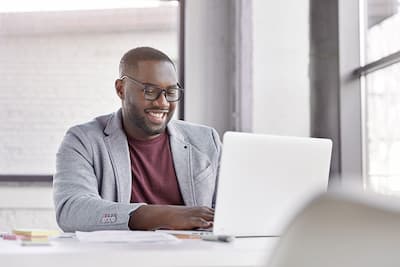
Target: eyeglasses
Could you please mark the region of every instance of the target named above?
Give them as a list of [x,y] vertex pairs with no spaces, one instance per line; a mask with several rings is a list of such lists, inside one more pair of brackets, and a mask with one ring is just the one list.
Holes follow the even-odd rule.
[[126,78],[142,86],[143,86],[143,90],[144,94],[146,100],[153,101],[159,98],[162,92],[163,93],[165,97],[168,102],[174,102],[178,101],[182,98],[184,89],[178,84],[164,89],[156,86],[143,83],[131,77],[125,75],[120,78],[121,80],[125,78]]

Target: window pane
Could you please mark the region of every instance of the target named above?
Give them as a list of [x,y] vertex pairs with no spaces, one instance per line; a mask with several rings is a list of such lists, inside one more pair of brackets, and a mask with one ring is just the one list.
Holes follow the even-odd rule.
[[400,74],[400,64],[396,64],[372,73],[366,76],[366,86],[367,112],[366,116],[367,140],[368,176],[368,184],[372,190],[387,194],[400,194]]
[[400,50],[400,15],[399,11],[400,5],[400,0],[367,0],[367,19],[366,42],[366,63],[374,61],[391,54]]
[[72,125],[90,120],[96,116],[116,111],[121,104],[115,92],[114,82],[118,75],[118,64],[123,53],[137,46],[152,46],[163,51],[176,61],[178,53],[177,25],[179,5],[162,5],[152,8],[141,8],[71,11],[12,13],[0,13],[0,147],[0,175],[51,175],[55,167],[55,154],[65,132]]

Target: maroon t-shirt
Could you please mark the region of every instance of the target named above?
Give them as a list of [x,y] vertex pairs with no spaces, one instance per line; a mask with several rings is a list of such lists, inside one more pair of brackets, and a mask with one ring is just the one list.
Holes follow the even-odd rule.
[[180,205],[184,204],[178,184],[171,153],[168,134],[164,133],[151,140],[144,140],[128,139],[131,163],[132,177],[132,185],[131,202],[142,202],[150,204],[157,204]]

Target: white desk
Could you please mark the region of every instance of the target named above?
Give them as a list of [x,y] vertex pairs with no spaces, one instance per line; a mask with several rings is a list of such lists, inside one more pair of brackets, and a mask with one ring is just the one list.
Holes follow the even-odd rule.
[[64,239],[52,240],[52,246],[40,247],[25,247],[14,241],[0,240],[0,258],[1,266],[53,267],[93,267],[99,267],[136,266],[144,267],[149,266],[153,267],[160,266],[181,266],[189,267],[228,266],[232,267],[239,266],[264,266],[268,257],[271,253],[278,239],[276,238],[237,238],[233,243],[226,243],[197,240],[182,240],[182,242],[175,244],[170,244],[106,243],[83,243],[73,239]]

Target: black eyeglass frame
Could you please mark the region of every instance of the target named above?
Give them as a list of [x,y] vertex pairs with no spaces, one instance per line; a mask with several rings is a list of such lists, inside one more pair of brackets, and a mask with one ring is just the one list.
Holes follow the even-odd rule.
[[[127,75],[123,75],[118,79],[122,80],[125,78],[127,78],[132,81],[142,86],[143,86],[143,90],[144,94],[146,100],[150,101],[154,101],[158,99],[160,97],[161,93],[163,93],[165,98],[168,102],[177,102],[181,100],[184,93],[184,90],[180,84],[178,83],[175,85],[179,87],[177,88],[163,88],[153,85],[146,84]],[[179,97],[175,100],[169,100],[168,90],[177,90],[179,93]],[[155,97],[150,97],[148,91],[149,88],[158,91],[158,92]]]

